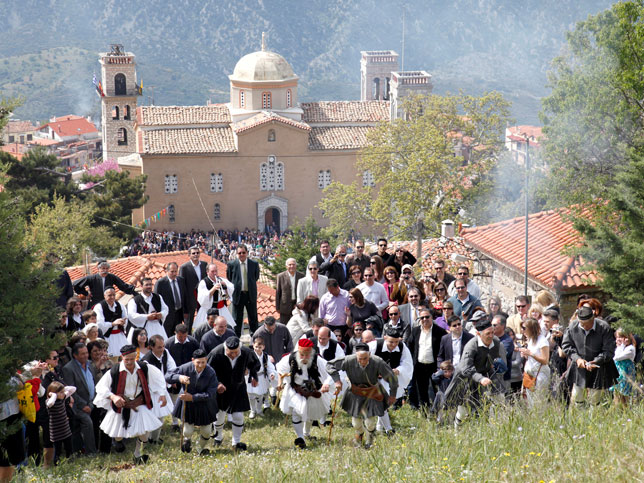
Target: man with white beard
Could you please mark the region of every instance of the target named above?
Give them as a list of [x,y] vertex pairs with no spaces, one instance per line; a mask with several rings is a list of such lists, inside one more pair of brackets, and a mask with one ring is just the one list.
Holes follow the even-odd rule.
[[[378,417],[382,417],[386,413],[387,407],[395,402],[398,388],[398,380],[390,366],[378,356],[371,354],[369,346],[362,342],[355,345],[353,354],[343,359],[337,359],[329,363],[328,371],[335,384],[336,392],[341,389],[340,371],[345,371],[351,386],[346,392],[342,402],[342,407],[352,418],[352,425],[355,430],[355,439],[354,444],[357,448],[363,444],[367,450],[372,446]],[[389,386],[389,394],[383,387],[379,381],[385,380]]]
[[305,437],[309,438],[312,422],[325,416],[330,408],[329,384],[333,383],[326,370],[326,361],[315,352],[313,342],[305,338],[299,340],[297,350],[280,360],[276,367],[283,390],[280,407],[283,413],[291,416],[293,427],[297,436],[294,442],[295,446],[302,449],[306,448]]

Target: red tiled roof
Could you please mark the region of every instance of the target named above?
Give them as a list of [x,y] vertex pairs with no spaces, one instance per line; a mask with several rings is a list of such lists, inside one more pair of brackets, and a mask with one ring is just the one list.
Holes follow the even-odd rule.
[[530,139],[530,142],[533,143],[539,144],[539,142],[543,137],[542,127],[538,126],[524,125],[520,125],[516,126],[511,126],[506,129],[506,137],[511,140],[521,142],[525,142],[525,138],[526,134]]
[[[581,271],[579,267],[583,265],[583,260],[561,253],[565,248],[580,245],[581,236],[564,216],[570,214],[570,209],[536,212],[528,217],[529,230],[528,249],[528,276],[546,286],[566,290],[583,289],[596,286],[597,276],[595,272]],[[464,229],[460,234],[467,244],[495,259],[519,271],[524,271],[525,216],[516,218],[484,226]],[[590,210],[583,210],[581,216],[590,216]]]
[[358,149],[364,147],[367,143],[367,133],[373,127],[367,126],[326,126],[322,127],[313,127],[309,135],[309,149],[314,150],[343,149]]
[[52,140],[54,139],[42,138],[34,138],[33,140],[28,142],[28,144],[33,145],[48,146],[57,145],[62,143],[62,141]]
[[6,145],[0,146],[0,150],[6,152],[10,154],[19,160],[21,160],[25,154],[24,145],[12,143]]
[[[110,260],[110,272],[118,276],[126,282],[136,286],[140,286],[140,280],[144,277],[150,277],[155,282],[165,275],[165,266],[171,262],[176,262],[179,266],[189,260],[188,251],[176,251],[156,254],[147,254]],[[257,287],[258,291],[258,317],[260,321],[269,316],[280,317],[275,308],[275,289],[258,281]],[[73,282],[85,275],[85,267],[81,266],[66,268]],[[216,261],[219,275],[225,277],[226,271],[226,264]],[[90,266],[90,273],[97,273],[97,264],[93,262]],[[210,258],[202,252],[200,259],[210,263]],[[117,291],[117,300],[124,295],[121,291]]]
[[139,125],[183,125],[206,124],[226,124],[231,122],[229,110],[225,104],[212,104],[205,106],[142,106],[137,108],[137,121]]
[[51,121],[39,127],[38,130],[42,130],[47,127],[49,127],[61,137],[76,136],[89,133],[98,132],[94,124],[89,121],[84,117],[72,115],[55,118]]
[[319,102],[303,103],[299,106],[303,109],[303,114],[302,121],[309,123],[331,123],[344,122],[349,123],[358,122],[373,123],[381,121],[388,121],[390,117],[390,108],[389,101],[321,101]]
[[23,133],[33,131],[37,128],[29,121],[21,121],[17,120],[15,121],[9,121],[5,127],[5,132],[9,134]]
[[199,128],[155,129],[139,130],[139,152],[147,154],[192,154],[230,152],[236,151],[232,129],[228,127],[205,127]]
[[263,111],[251,117],[235,123],[232,126],[233,130],[238,134],[245,131],[267,123],[277,122],[310,132],[311,128],[307,124],[279,115],[269,111]]

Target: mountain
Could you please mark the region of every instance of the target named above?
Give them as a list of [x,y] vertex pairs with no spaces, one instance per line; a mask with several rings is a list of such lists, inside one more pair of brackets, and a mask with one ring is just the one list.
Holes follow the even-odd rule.
[[589,15],[609,7],[613,2],[606,0],[567,1],[529,0],[522,2],[502,0],[395,0],[388,2],[372,0],[310,0],[306,3],[286,0],[248,0],[244,2],[228,0],[141,0],[136,3],[114,0],[0,0],[0,11],[7,13],[0,20],[0,96],[22,95],[26,103],[15,112],[15,118],[41,120],[56,115],[73,114],[100,116],[100,106],[92,85],[92,73],[99,73],[98,52],[108,51],[110,43],[119,43],[136,55],[138,75],[146,90],[142,103],[149,103],[152,92],[155,104],[186,105],[228,101],[228,77],[240,57],[260,48],[261,32],[266,31],[268,49],[284,55],[300,78],[300,101],[360,98],[360,50],[392,49],[402,54],[403,15],[404,19],[404,69],[424,69],[432,74],[436,93],[463,91],[474,95],[494,88],[513,102],[513,112],[518,123],[537,123],[541,97],[548,93],[546,75],[550,62],[565,45],[565,32]]

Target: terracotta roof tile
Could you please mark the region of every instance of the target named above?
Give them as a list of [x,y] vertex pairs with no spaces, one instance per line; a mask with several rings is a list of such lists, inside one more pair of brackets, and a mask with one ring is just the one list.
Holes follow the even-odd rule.
[[50,122],[39,127],[38,130],[42,130],[49,127],[61,137],[76,136],[89,133],[98,133],[96,126],[85,118],[83,117],[72,115],[55,118]]
[[137,109],[137,121],[139,125],[147,126],[162,125],[183,125],[206,124],[225,124],[231,122],[229,110],[225,104],[212,104],[205,106],[142,106]]
[[302,121],[309,123],[317,123],[358,122],[373,123],[381,121],[388,121],[390,117],[390,106],[389,101],[321,101],[319,102],[303,103],[299,106],[304,110],[303,114]]
[[[562,253],[565,248],[581,244],[581,236],[564,217],[571,212],[567,209],[562,210],[546,211],[533,214],[528,217],[529,230],[528,249],[528,275],[545,286],[567,290],[587,288],[595,286],[597,281],[597,273],[581,271],[579,267],[583,265],[583,260]],[[524,271],[525,216],[492,224],[463,230],[460,234],[466,243],[494,259],[498,260],[520,271]],[[581,216],[590,216],[590,212],[584,209]]]
[[232,124],[232,128],[237,134],[261,125],[268,123],[277,122],[304,130],[309,131],[311,128],[306,124],[274,113],[270,111],[263,111],[253,116]]
[[358,149],[364,147],[367,143],[367,134],[371,127],[369,126],[327,126],[323,127],[313,127],[309,135],[309,149],[314,150],[343,149]]
[[205,128],[185,128],[140,130],[139,152],[147,154],[193,154],[227,152],[236,152],[232,129],[228,127],[209,127]]
[[29,121],[21,121],[18,120],[14,121],[9,121],[5,127],[5,131],[7,134],[22,133],[28,132],[36,130],[36,126],[35,126]]

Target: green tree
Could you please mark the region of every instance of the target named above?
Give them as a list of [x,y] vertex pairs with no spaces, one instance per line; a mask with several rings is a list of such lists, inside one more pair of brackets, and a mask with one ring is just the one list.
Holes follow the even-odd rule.
[[486,175],[495,164],[498,154],[502,148],[501,140],[508,118],[509,103],[498,93],[489,93],[479,97],[465,95],[451,96],[434,95],[413,97],[405,101],[404,107],[408,120],[398,119],[389,123],[383,123],[369,132],[367,145],[362,151],[357,162],[357,172],[370,171],[375,183],[375,187],[362,187],[358,180],[349,185],[333,183],[326,189],[325,197],[318,205],[328,219],[333,232],[345,236],[356,227],[362,230],[369,224],[372,233],[386,233],[393,236],[408,237],[415,235],[420,219],[431,232],[438,231],[441,220],[447,217],[458,218],[458,212],[466,197],[491,189]]
[[121,244],[119,239],[115,237],[106,226],[93,226],[92,221],[96,213],[96,208],[75,198],[67,202],[61,197],[56,195],[52,201],[51,205],[44,203],[36,207],[35,213],[31,216],[26,235],[26,243],[32,252],[44,255],[51,253],[58,256],[63,266],[70,266],[82,263],[84,251],[87,247],[96,255],[107,258],[111,257],[117,254]]
[[607,303],[607,307],[615,315],[621,319],[620,324],[633,329],[644,329],[644,256],[644,192],[641,187],[644,177],[644,155],[641,151],[633,153],[625,168],[616,174],[614,185],[603,193],[608,201],[596,207],[597,215],[591,219],[578,217],[573,225],[585,237],[585,243],[578,252],[588,262],[588,266],[597,270],[600,276],[600,287],[612,297]]
[[298,271],[306,272],[309,260],[319,251],[319,245],[321,240],[326,239],[330,241],[334,247],[335,237],[329,235],[328,230],[323,229],[318,226],[312,216],[308,216],[303,223],[295,222],[289,229],[290,233],[284,235],[279,241],[279,243],[274,252],[275,256],[267,266],[270,272],[274,278],[286,269],[285,263],[288,258],[295,258],[297,262]]
[[544,124],[546,158],[551,168],[549,177],[550,205],[554,206],[591,201],[602,195],[604,188],[614,185],[616,174],[622,166],[628,149],[641,144],[644,118],[644,77],[641,72],[644,61],[644,4],[641,0],[614,4],[610,9],[577,24],[576,29],[567,35],[567,49],[563,55],[554,59],[549,77],[552,93],[543,100],[541,117]]
[[[26,247],[24,242],[25,224],[19,201],[6,191],[0,192],[0,263],[3,268],[0,272],[0,287],[2,287],[2,302],[0,306],[0,378],[0,401],[8,400],[14,390],[8,384],[10,377],[24,364],[34,359],[42,358],[56,341],[49,336],[57,323],[55,307],[56,286],[54,282],[56,274],[52,267],[47,268],[40,264],[33,252]],[[5,423],[0,421],[0,439],[2,436]],[[3,175],[0,182],[6,181]]]
[[126,240],[133,238],[138,233],[131,227],[132,219],[132,211],[143,206],[148,198],[145,194],[145,187],[146,175],[131,177],[127,171],[108,170],[101,176],[88,176],[84,178],[84,182],[96,183],[91,189],[84,191],[81,197],[94,208],[93,225],[98,226],[103,226],[109,229],[113,236]]

